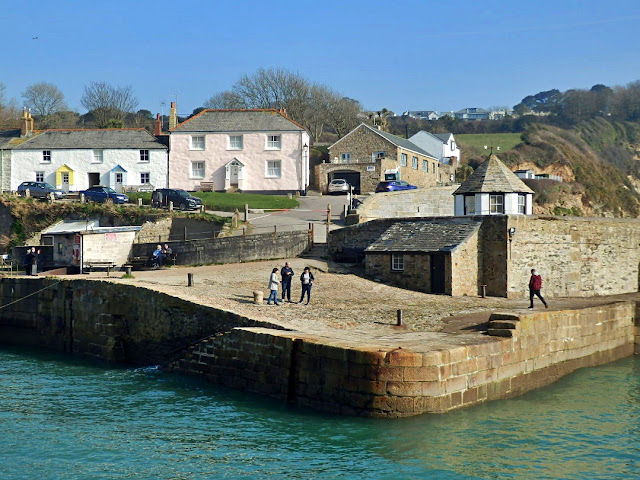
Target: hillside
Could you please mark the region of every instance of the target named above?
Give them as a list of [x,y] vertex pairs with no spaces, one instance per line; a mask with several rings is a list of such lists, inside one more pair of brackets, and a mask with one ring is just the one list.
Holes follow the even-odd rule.
[[[521,136],[522,142],[509,151],[500,151],[499,158],[513,170],[530,168],[538,173],[547,173],[563,176],[564,183],[547,180],[526,181],[536,191],[534,213],[545,213],[595,216],[640,217],[640,124],[627,122],[610,122],[601,118],[595,118],[569,129],[537,124],[530,126]],[[472,166],[483,159],[471,149],[470,155],[465,155],[466,159]]]

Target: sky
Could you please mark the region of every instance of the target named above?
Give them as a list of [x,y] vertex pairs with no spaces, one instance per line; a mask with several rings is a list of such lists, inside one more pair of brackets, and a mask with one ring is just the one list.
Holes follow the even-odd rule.
[[6,86],[5,96],[22,106],[25,87],[40,82],[52,83],[61,90],[70,109],[86,113],[80,101],[85,86],[96,80],[118,86],[130,86],[139,101],[138,109],[167,114],[170,101],[177,101],[179,115],[189,114],[216,93],[230,89],[242,75],[255,73],[259,68],[283,68],[361,102],[367,110],[386,108],[400,114],[406,110],[450,111],[470,107],[511,106],[526,96],[550,89],[589,88],[596,84],[617,86],[640,80],[640,3],[636,0],[471,0],[317,1],[189,0],[29,1],[0,0],[0,23],[4,44],[0,74],[0,82]]

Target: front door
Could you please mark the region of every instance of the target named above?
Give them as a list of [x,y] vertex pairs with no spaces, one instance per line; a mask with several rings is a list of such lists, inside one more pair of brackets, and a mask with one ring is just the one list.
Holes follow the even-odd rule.
[[69,192],[69,177],[70,177],[68,172],[62,172],[61,174],[61,178],[62,182],[61,189],[65,192]]
[[98,173],[88,173],[89,188],[90,187],[100,185],[100,174]]
[[230,185],[234,185],[237,186],[238,184],[238,176],[239,166],[237,165],[231,165],[230,168]]
[[431,293],[437,294],[441,294],[445,293],[445,254],[435,253],[430,255],[431,272]]
[[123,173],[117,172],[115,175],[115,186],[114,188],[116,192],[121,193],[122,193],[123,189]]

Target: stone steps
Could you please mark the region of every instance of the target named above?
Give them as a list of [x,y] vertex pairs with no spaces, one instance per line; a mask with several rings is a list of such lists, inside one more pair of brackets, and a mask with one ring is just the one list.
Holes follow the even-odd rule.
[[520,324],[518,315],[507,313],[496,312],[492,314],[489,320],[487,334],[491,336],[509,337],[513,337],[517,336]]

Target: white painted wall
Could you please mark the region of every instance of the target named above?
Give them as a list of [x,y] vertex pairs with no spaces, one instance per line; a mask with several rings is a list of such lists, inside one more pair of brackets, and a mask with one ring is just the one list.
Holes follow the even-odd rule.
[[[303,144],[310,144],[308,132],[298,131],[294,132],[274,132],[270,134],[281,135],[281,150],[266,150],[266,143],[269,132],[251,133],[240,132],[196,134],[205,136],[205,150],[190,150],[190,138],[194,133],[173,132],[170,136],[170,164],[169,183],[170,188],[182,188],[186,190],[196,190],[201,182],[214,182],[215,190],[221,190],[225,188],[226,165],[235,158],[245,165],[241,175],[241,188],[246,191],[293,191],[306,190],[309,184],[309,154],[303,151]],[[266,173],[267,160],[281,160],[281,178],[267,178]],[[243,134],[243,150],[233,150],[228,148],[228,136]],[[193,178],[191,166],[192,162],[205,162],[204,178]]]
[[44,172],[44,181],[56,186],[56,170],[65,164],[74,170],[74,184],[70,186],[69,191],[76,191],[83,190],[89,187],[88,173],[100,173],[100,184],[111,187],[109,171],[118,165],[127,170],[124,186],[141,185],[140,173],[150,172],[150,183],[155,187],[162,188],[167,186],[167,174],[168,152],[163,149],[149,149],[149,162],[140,162],[140,149],[103,149],[103,163],[94,163],[93,149],[67,149],[51,150],[51,163],[42,162],[43,155],[41,150],[21,150],[13,149],[11,165],[12,166],[10,188],[15,191],[22,181],[36,181],[36,172],[40,171]]

